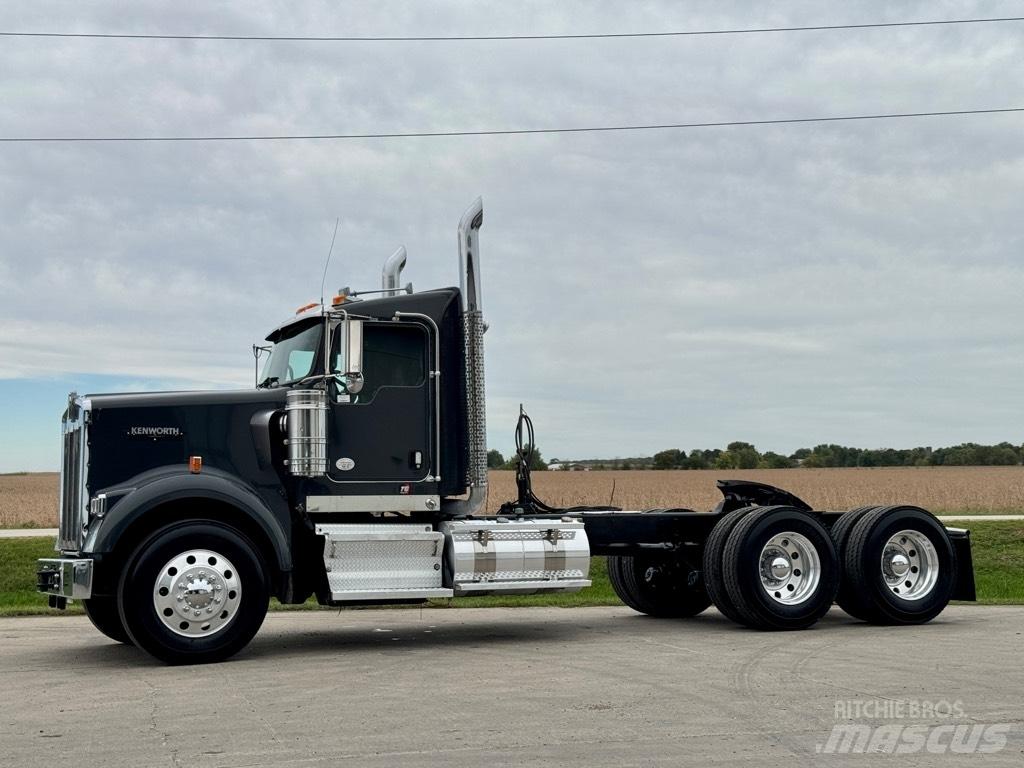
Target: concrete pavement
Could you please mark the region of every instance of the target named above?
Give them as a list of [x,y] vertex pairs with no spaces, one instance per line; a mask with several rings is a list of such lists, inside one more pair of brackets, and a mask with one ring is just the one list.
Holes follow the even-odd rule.
[[54,528],[40,529],[42,528],[28,529],[0,529],[0,538],[55,538],[58,534],[58,529]]
[[[1024,607],[955,606],[925,627],[880,628],[854,622],[836,609],[813,630],[793,633],[760,633],[739,628],[712,611],[689,621],[650,620],[625,608],[405,609],[271,614],[252,645],[231,662],[201,667],[167,667],[101,636],[81,617],[0,619],[0,764],[20,767],[69,765],[84,766],[285,766],[293,768],[336,766],[553,766],[808,765],[824,756],[834,726],[851,721],[868,725],[1004,724],[1008,730],[1005,748],[984,758],[989,765],[1020,765],[1024,748]],[[981,756],[919,753],[899,755],[901,766],[977,763]],[[877,708],[927,703],[940,714],[893,721]],[[827,755],[835,765],[864,765],[864,754]],[[869,719],[856,711],[865,701],[876,708]],[[960,707],[953,719],[944,717],[943,702]]]

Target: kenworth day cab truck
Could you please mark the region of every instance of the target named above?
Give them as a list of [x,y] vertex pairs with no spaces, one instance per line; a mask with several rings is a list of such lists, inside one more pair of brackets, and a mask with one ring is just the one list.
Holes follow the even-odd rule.
[[519,495],[495,516],[485,516],[487,474],[479,232],[484,210],[477,199],[457,227],[461,287],[417,292],[399,286],[404,250],[387,261],[378,297],[363,300],[343,291],[330,302],[309,306],[266,336],[272,347],[260,381],[253,390],[71,396],[64,416],[58,557],[38,561],[38,587],[56,608],[79,599],[99,632],[172,663],[210,662],[230,657],[254,638],[273,596],[284,603],[303,603],[314,595],[321,605],[397,604],[471,595],[572,591],[587,587],[591,557],[606,556],[611,584],[625,604],[644,614],[669,618],[693,617],[713,604],[727,617],[749,627],[772,630],[802,629],[816,623],[835,601],[852,616],[872,623],[911,624],[929,621],[952,599],[975,599],[969,532],[946,528],[924,509],[900,505],[863,507],[842,513],[815,511],[789,492],[754,482],[719,481],[724,499],[709,513],[676,508],[628,511],[605,508],[553,509],[534,497],[528,476],[533,427],[522,413],[517,431]]

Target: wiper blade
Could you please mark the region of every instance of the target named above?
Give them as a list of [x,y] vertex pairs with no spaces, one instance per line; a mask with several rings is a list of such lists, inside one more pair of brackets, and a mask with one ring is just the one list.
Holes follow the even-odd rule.
[[269,388],[278,386],[279,382],[279,377],[268,377],[258,384],[257,383],[257,388]]

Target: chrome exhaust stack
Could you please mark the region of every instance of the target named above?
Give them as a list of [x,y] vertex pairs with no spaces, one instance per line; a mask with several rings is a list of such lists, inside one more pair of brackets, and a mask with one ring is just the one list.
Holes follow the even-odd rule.
[[401,274],[407,262],[407,252],[405,246],[400,246],[385,262],[383,267],[381,288],[384,296],[396,296],[404,290],[411,293],[411,286],[407,289],[403,289],[400,284]]
[[487,481],[486,404],[485,395],[483,335],[485,328],[482,312],[479,259],[479,231],[483,222],[483,199],[478,197],[462,216],[458,229],[458,242],[460,265],[460,282],[463,318],[466,391],[468,463],[465,483],[469,490],[469,499],[445,502],[444,511],[455,516],[475,515],[483,511],[487,494]]

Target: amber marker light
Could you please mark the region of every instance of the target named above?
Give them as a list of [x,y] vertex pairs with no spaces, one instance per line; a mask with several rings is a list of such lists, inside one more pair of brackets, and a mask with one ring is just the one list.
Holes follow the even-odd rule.
[[202,456],[189,456],[189,469],[192,474],[199,474],[202,469]]

